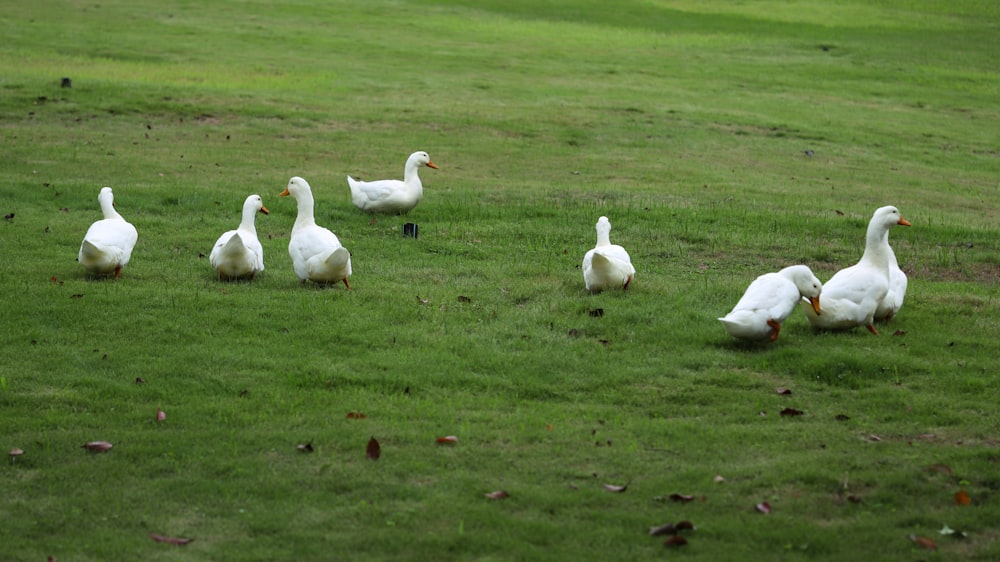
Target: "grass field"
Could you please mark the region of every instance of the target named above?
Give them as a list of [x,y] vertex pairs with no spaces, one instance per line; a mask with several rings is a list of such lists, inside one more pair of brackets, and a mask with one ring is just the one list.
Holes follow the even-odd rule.
[[[1,241],[0,449],[25,451],[0,463],[0,560],[660,560],[992,560],[1000,558],[1000,379],[1000,226],[1000,5],[984,1],[496,1],[86,2],[41,0],[5,5],[0,37],[0,237]],[[772,345],[743,345],[728,337],[718,322],[758,274],[807,263],[822,281],[858,260],[873,209],[891,203],[914,225],[889,234],[910,286],[902,312],[875,337],[863,329],[815,333],[797,311]],[[295,202],[277,196],[295,174],[313,185],[319,223],[334,230],[353,255],[352,290],[299,285],[287,249]],[[119,281],[91,278],[74,260],[104,185],[114,187],[117,210],[139,230],[138,247]],[[237,225],[243,199],[260,193],[271,215],[257,217],[267,268],[253,283],[218,283],[206,258],[216,237]],[[371,218],[352,207],[345,177],[400,177],[407,154],[425,149],[440,169],[423,169],[424,199],[408,216]],[[629,249],[638,272],[628,292],[586,293],[579,265],[601,214],[613,222],[612,241]],[[691,520],[685,546],[665,546],[649,527]],[[114,445],[107,453],[90,453],[80,445],[102,439]],[[185,546],[156,542],[150,534],[194,540]],[[406,221],[419,224],[419,239],[400,235]],[[381,445],[377,461],[365,455],[372,437]]]

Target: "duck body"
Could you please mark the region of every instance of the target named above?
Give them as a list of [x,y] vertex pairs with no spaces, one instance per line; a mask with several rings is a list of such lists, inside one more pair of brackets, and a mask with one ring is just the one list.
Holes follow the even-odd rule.
[[347,181],[350,188],[353,204],[359,209],[369,213],[402,214],[409,212],[417,205],[422,197],[423,189],[418,171],[420,167],[425,166],[436,169],[439,167],[431,161],[427,152],[419,151],[411,154],[407,160],[404,169],[404,180],[391,179],[366,182],[347,176]]
[[800,299],[806,298],[816,313],[820,314],[820,294],[823,289],[819,280],[806,265],[796,265],[757,277],[750,285],[730,313],[718,319],[730,335],[739,339],[776,341],[782,325],[795,308]]
[[98,197],[104,218],[93,223],[89,228],[81,245],[78,256],[79,263],[91,273],[100,275],[114,273],[116,280],[120,275],[121,269],[126,266],[129,262],[138,237],[136,228],[125,220],[115,209],[113,193],[111,187],[103,187]]
[[256,274],[264,271],[263,251],[262,246],[258,238],[255,226],[255,216],[259,212],[265,215],[269,213],[259,195],[249,195],[243,204],[241,223],[237,229],[228,231],[221,235],[214,245],[209,258],[211,265],[217,273],[220,279],[253,279]]
[[350,255],[333,232],[316,224],[314,217],[314,201],[310,186],[303,178],[293,176],[280,196],[291,196],[297,201],[298,213],[292,229],[289,244],[289,254],[292,260],[295,273],[303,282],[308,281],[329,284],[343,281],[348,290],[350,289],[348,279],[352,272]]
[[629,254],[622,246],[611,244],[610,239],[611,225],[607,217],[601,216],[596,224],[597,236],[597,243],[595,247],[587,252],[583,258],[582,267],[586,289],[591,292],[598,292],[608,289],[620,289],[627,290],[636,272]]
[[879,304],[874,317],[875,321],[883,321],[888,322],[897,315],[903,304],[908,284],[908,279],[906,275],[898,266],[898,262],[890,246],[889,248],[889,290],[887,294]]
[[867,228],[865,251],[857,264],[839,271],[823,285],[823,298],[822,315],[818,315],[802,302],[802,306],[811,325],[820,329],[846,329],[864,325],[873,335],[878,333],[873,324],[877,308],[889,293],[889,269],[891,250],[888,244],[888,234],[891,227],[897,225],[910,226],[909,222],[902,218],[897,208],[887,205],[876,210]]

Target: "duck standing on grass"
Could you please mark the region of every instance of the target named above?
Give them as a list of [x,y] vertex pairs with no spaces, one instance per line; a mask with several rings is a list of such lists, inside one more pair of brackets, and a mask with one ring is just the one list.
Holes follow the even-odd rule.
[[93,274],[109,274],[114,271],[115,279],[119,278],[121,269],[128,264],[137,240],[137,229],[127,221],[115,210],[113,193],[111,187],[103,187],[100,192],[98,198],[104,219],[94,222],[89,228],[79,249],[78,262]]
[[792,312],[800,299],[807,299],[817,315],[821,313],[820,303],[821,283],[806,265],[797,265],[759,276],[752,282],[731,312],[724,317],[719,319],[728,333],[733,337],[750,340],[764,340],[775,341],[778,337],[782,324]]
[[335,234],[329,230],[316,224],[314,217],[314,199],[309,184],[302,177],[292,177],[280,196],[291,196],[297,201],[297,217],[292,229],[289,244],[289,251],[295,273],[304,283],[308,280],[318,283],[330,284],[342,281],[350,291],[348,278],[352,273],[350,252],[344,248]]
[[877,308],[889,292],[890,280],[890,256],[892,252],[888,242],[889,229],[896,225],[910,226],[909,222],[902,218],[898,209],[892,206],[885,206],[876,210],[867,228],[865,250],[859,262],[855,265],[838,271],[823,287],[823,314],[819,315],[803,302],[802,306],[810,323],[814,328],[829,329],[842,329],[864,326],[873,334],[878,335],[873,322]]
[[611,244],[609,235],[611,229],[611,225],[607,217],[601,216],[596,224],[597,236],[597,245],[585,254],[582,265],[583,273],[586,289],[592,292],[598,292],[608,289],[621,288],[627,291],[636,271],[631,261],[630,255],[622,246]]
[[381,180],[369,182],[357,180],[347,175],[347,181],[351,191],[352,202],[358,209],[371,213],[404,214],[413,209],[421,199],[423,192],[422,184],[417,170],[423,165],[435,169],[439,168],[431,161],[427,152],[418,151],[411,154],[404,165],[404,180]]
[[241,223],[237,229],[225,232],[216,242],[210,254],[210,263],[217,273],[220,279],[253,279],[256,274],[264,270],[263,250],[255,229],[255,216],[259,212],[265,215],[269,214],[259,195],[250,195],[245,201],[243,206]]

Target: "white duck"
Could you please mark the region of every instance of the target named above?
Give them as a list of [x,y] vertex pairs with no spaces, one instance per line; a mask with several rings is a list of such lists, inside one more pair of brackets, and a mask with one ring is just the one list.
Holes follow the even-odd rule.
[[796,265],[757,277],[749,286],[740,300],[729,314],[719,319],[728,333],[733,337],[750,340],[777,339],[783,323],[791,313],[800,299],[804,298],[808,300],[816,314],[820,314],[820,294],[823,286],[806,265]]
[[621,288],[626,291],[635,275],[635,269],[628,253],[622,246],[610,244],[610,235],[611,225],[607,217],[601,216],[596,224],[597,236],[596,246],[585,254],[582,265],[584,279],[587,290],[593,292],[598,292],[611,288]]
[[902,218],[897,208],[892,206],[885,206],[876,210],[867,228],[865,252],[857,264],[839,271],[823,286],[823,298],[822,315],[818,315],[803,302],[802,307],[813,328],[838,329],[866,326],[872,334],[879,334],[873,325],[874,316],[879,305],[889,292],[890,276],[889,270],[891,250],[888,244],[888,234],[891,227],[897,225],[910,226],[909,222]]
[[253,279],[256,274],[264,270],[263,250],[255,229],[255,217],[258,212],[265,214],[269,213],[262,203],[262,198],[255,194],[247,197],[243,205],[241,223],[237,229],[225,232],[216,242],[212,250],[209,258],[211,265],[216,271],[221,279],[241,279],[246,278]]
[[886,296],[877,307],[874,320],[883,320],[888,323],[899,311],[903,304],[908,284],[908,280],[906,275],[899,267],[895,254],[889,246],[889,291]]
[[411,154],[405,164],[403,180],[381,180],[369,182],[362,181],[346,176],[351,191],[352,201],[357,208],[370,213],[404,214],[413,209],[421,199],[423,192],[422,184],[418,174],[418,169],[422,166],[438,169],[426,152],[420,151]]
[[128,264],[138,237],[136,228],[125,220],[115,209],[112,188],[104,187],[100,192],[98,198],[104,218],[95,222],[90,226],[80,247],[78,258],[79,263],[93,274],[107,274],[114,272],[116,280],[120,275],[121,269]]
[[349,291],[348,277],[352,274],[350,252],[344,248],[335,234],[329,230],[316,224],[314,216],[314,200],[309,184],[302,177],[292,177],[280,196],[292,196],[297,202],[298,214],[292,229],[289,244],[289,253],[292,259],[294,272],[303,281],[311,280],[317,283],[335,283],[343,281]]

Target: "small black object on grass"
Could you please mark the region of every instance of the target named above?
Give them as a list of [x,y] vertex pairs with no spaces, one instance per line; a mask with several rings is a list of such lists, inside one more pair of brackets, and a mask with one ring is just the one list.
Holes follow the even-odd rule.
[[406,237],[418,238],[418,225],[414,223],[405,223],[403,226],[403,236]]

